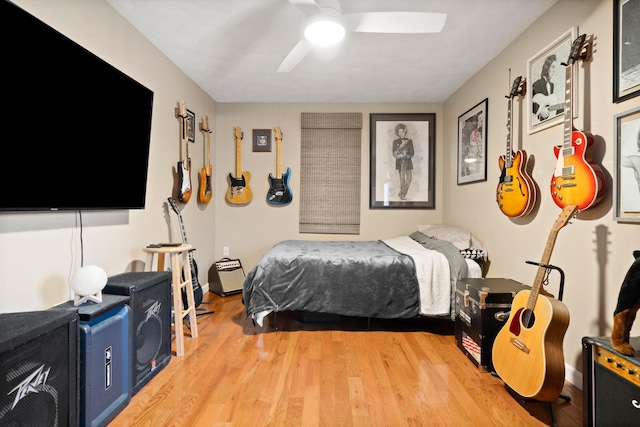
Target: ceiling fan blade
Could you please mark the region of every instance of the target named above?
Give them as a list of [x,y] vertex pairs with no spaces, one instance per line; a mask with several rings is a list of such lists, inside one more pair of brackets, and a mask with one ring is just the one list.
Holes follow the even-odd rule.
[[289,2],[297,7],[304,13],[309,16],[315,14],[321,13],[322,12],[319,6],[315,0],[289,0]]
[[281,63],[276,72],[289,72],[308,54],[312,47],[310,43],[305,39],[301,39],[294,47],[284,59]]
[[446,14],[442,13],[414,12],[407,12],[394,11],[390,12],[376,12],[354,13],[346,14],[341,17],[347,30],[357,32],[380,33],[399,33],[403,34],[412,33],[431,33],[440,32],[444,26],[446,19]]

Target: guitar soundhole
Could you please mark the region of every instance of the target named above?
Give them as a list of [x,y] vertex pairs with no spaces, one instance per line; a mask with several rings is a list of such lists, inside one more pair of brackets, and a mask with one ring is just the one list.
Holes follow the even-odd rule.
[[528,309],[527,309],[523,312],[522,319],[522,323],[525,328],[532,328],[535,323],[535,314],[532,310]]

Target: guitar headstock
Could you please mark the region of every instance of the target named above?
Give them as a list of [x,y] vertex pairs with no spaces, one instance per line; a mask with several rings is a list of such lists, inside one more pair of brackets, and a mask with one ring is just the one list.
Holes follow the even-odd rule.
[[519,76],[514,79],[509,95],[506,96],[506,98],[513,98],[519,95],[525,95],[526,91],[526,78],[523,79],[522,76]]
[[554,223],[552,230],[557,231],[564,227],[575,214],[577,213],[578,207],[577,205],[568,205],[563,208],[563,210]]
[[274,127],[275,137],[277,141],[281,141],[282,139],[282,135],[281,131],[279,127]]
[[238,126],[235,126],[234,129],[236,141],[243,139],[243,133]]
[[203,121],[205,123],[200,123],[200,131],[206,132],[207,133],[211,133],[211,132],[209,128],[209,122],[208,115],[205,115]]
[[168,197],[168,200],[169,204],[174,212],[178,215],[180,215],[180,213],[177,205],[173,197]]
[[588,50],[585,49],[586,34],[582,34],[576,38],[573,42],[571,47],[569,56],[566,62],[562,62],[561,65],[567,66],[572,64],[578,60],[582,60],[587,58]]
[[183,101],[181,101],[181,115],[182,117],[186,117],[186,103],[183,99]]

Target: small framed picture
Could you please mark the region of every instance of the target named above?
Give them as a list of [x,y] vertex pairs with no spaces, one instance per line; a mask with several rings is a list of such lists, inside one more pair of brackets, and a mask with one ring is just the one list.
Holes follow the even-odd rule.
[[253,152],[271,152],[271,129],[253,129]]
[[435,113],[378,114],[372,113],[370,119],[370,209],[381,208],[435,209]]
[[186,112],[187,112],[186,119],[186,135],[189,142],[195,142],[195,113],[187,109]]
[[488,124],[487,120],[488,110],[488,98],[485,99],[467,111],[458,118],[458,161],[457,184],[460,185],[483,181],[487,181],[487,160],[486,156],[487,146],[487,132]]
[[[568,61],[573,41],[576,37],[577,29],[572,27],[529,60],[527,64],[527,81],[529,86],[526,91],[528,112],[527,117],[528,133],[531,134],[558,124],[562,122],[564,114],[566,88],[566,68],[562,64]],[[578,67],[572,67],[573,75],[573,85],[577,87],[577,74]],[[574,116],[577,109],[577,90],[573,90]]]
[[640,95],[640,38],[638,30],[640,11],[640,0],[614,0],[613,45],[614,58],[613,85],[613,101],[617,103]]
[[614,153],[615,176],[614,181],[614,220],[622,222],[640,222],[640,106],[614,116],[614,132],[615,136]]

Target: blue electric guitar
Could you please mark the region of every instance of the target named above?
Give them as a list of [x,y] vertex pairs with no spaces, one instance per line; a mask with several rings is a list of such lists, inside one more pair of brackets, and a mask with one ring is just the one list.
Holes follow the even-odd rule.
[[276,174],[275,178],[270,172],[268,179],[269,178],[270,187],[267,194],[267,203],[274,205],[287,205],[293,200],[292,192],[289,186],[289,179],[291,172],[289,167],[283,175],[282,171],[281,150],[282,134],[279,127],[274,128],[276,141]]

